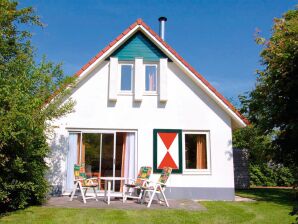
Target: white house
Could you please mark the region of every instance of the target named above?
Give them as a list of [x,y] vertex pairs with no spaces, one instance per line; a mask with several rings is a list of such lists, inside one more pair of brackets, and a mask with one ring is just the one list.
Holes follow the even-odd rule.
[[[237,110],[159,36],[140,19],[139,19],[101,51],[76,73],[78,77],[78,83],[72,92],[70,97],[76,101],[74,111],[54,123],[54,137],[51,143],[52,151],[51,156],[49,180],[65,194],[69,193],[73,186],[73,164],[78,163],[85,163],[87,173],[93,176],[112,176],[135,177],[141,166],[152,166],[154,170],[153,179],[158,177],[162,166],[171,166],[173,170],[166,192],[168,198],[179,198],[229,200],[234,200],[234,185],[232,139],[232,129],[245,127],[248,122]],[[162,38],[166,18],[160,17]],[[119,183],[114,183],[114,189],[119,188]]]

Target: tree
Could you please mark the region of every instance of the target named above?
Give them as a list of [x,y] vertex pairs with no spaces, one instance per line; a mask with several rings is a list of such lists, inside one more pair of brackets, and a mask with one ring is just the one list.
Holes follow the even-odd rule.
[[[251,147],[251,153],[255,156],[259,155],[266,163],[268,157],[273,163],[282,165],[290,168],[296,179],[296,183],[298,183],[298,147],[297,143],[298,135],[298,43],[298,8],[285,13],[282,18],[275,19],[271,38],[268,40],[258,36],[256,39],[257,43],[265,46],[261,53],[263,69],[257,72],[257,81],[255,89],[246,96],[242,96],[240,100],[242,103],[242,112],[244,112],[252,123],[252,125],[243,130],[234,133],[234,143],[243,146],[246,138],[247,147]],[[297,204],[293,210],[292,215],[297,214]],[[261,161],[257,158],[252,157],[254,162]],[[255,145],[260,140],[260,147]],[[268,149],[264,148],[269,142]]]
[[258,135],[269,136],[272,142],[274,150],[269,150],[267,153],[272,156],[273,160],[297,170],[298,164],[298,147],[297,143],[298,135],[298,44],[298,11],[297,9],[286,12],[281,19],[275,19],[271,37],[268,41],[261,37],[257,37],[256,42],[265,46],[261,53],[261,63],[265,69],[257,71],[257,81],[255,89],[246,96],[241,99],[243,107],[242,109],[258,132]]
[[257,42],[261,43],[265,47],[261,53],[263,70],[258,71],[257,82],[256,88],[250,93],[249,106],[249,119],[265,134],[272,133],[273,130],[276,134],[272,142],[276,145],[275,160],[293,168],[298,166],[298,147],[297,143],[298,135],[298,50],[298,10],[289,10],[281,19],[275,19],[272,36],[268,41],[260,37],[257,38]]
[[272,144],[272,140],[270,135],[265,135],[256,127],[252,124],[244,128],[235,130],[233,133],[233,147],[241,149],[249,149],[249,159],[251,164],[263,164],[272,161],[273,156],[274,152],[274,145]]
[[[50,149],[47,143],[47,134],[50,130],[50,122],[68,113],[72,110],[74,102],[70,100],[66,102],[65,97],[69,92],[67,86],[71,86],[74,82],[73,78],[65,77],[61,68],[61,64],[56,65],[43,58],[40,63],[36,63],[34,57],[34,50],[30,40],[31,35],[28,31],[19,29],[31,25],[43,26],[32,7],[18,9],[18,2],[7,0],[0,0],[0,211],[3,212],[25,207],[31,204],[38,204],[42,202],[48,191],[48,184],[44,177],[47,170],[45,159]],[[54,98],[51,97],[55,94]]]

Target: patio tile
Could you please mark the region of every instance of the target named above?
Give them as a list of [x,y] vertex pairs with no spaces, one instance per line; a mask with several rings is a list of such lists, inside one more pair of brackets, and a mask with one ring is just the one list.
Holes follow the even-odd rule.
[[[103,198],[99,198],[99,201],[95,201],[94,199],[87,200],[87,204],[84,204],[81,198],[76,198],[75,197],[73,201],[69,201],[69,196],[65,196],[61,197],[51,197],[44,206],[48,207],[52,207],[75,208],[90,208],[109,209],[113,209],[136,210],[147,209],[145,202],[144,204],[137,203],[136,200],[129,200],[125,203],[122,202],[122,199],[115,199],[111,198],[111,202],[110,205],[103,201]],[[198,202],[191,200],[177,200],[169,199],[168,201],[171,207],[167,208],[164,204],[160,204],[156,201],[153,201],[151,206],[149,209],[171,209],[192,210],[208,210]]]

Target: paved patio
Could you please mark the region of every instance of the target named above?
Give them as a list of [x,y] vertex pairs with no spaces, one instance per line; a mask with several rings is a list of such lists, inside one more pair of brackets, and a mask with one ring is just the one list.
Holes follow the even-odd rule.
[[[99,201],[95,201],[94,199],[87,200],[87,204],[84,204],[81,198],[74,198],[73,201],[69,201],[69,196],[65,196],[61,197],[51,197],[48,201],[44,206],[49,207],[77,208],[90,208],[109,209],[113,209],[136,210],[147,209],[146,204],[141,204],[136,202],[136,200],[129,200],[125,203],[122,202],[122,199],[115,199],[111,198],[111,202],[109,206],[105,201],[104,202],[102,197],[99,198]],[[191,200],[174,200],[168,199],[170,206],[169,208],[163,204],[159,204],[157,201],[153,201],[151,207],[148,209],[171,209],[194,210],[198,210],[202,211],[207,209],[198,202]]]

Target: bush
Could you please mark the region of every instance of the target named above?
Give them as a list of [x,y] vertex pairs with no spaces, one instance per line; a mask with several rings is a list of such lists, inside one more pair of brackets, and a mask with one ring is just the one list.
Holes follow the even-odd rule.
[[263,164],[261,165],[252,164],[249,168],[250,172],[250,185],[253,186],[293,186],[295,180],[291,170],[287,167],[282,166],[278,165]]
[[[0,213],[23,208],[30,205],[41,204],[45,198],[48,190],[48,184],[44,177],[47,171],[47,166],[45,159],[49,152],[46,133],[49,133],[50,129],[49,125],[51,121],[60,117],[71,111],[73,106],[73,102],[67,100],[63,105],[64,99],[68,92],[67,88],[61,88],[72,84],[73,79],[64,76],[60,65],[56,65],[43,59],[39,64],[35,62],[34,48],[30,42],[30,32],[26,31],[21,31],[19,25],[24,29],[26,24],[41,24],[33,9],[29,8],[18,9],[18,2],[7,0],[1,0],[0,3]],[[55,97],[45,107],[45,103],[55,93]]]

